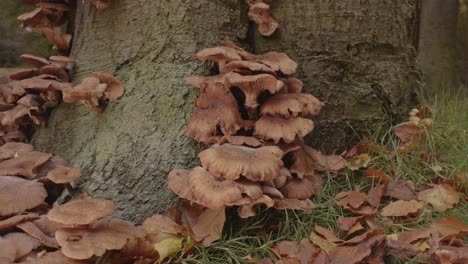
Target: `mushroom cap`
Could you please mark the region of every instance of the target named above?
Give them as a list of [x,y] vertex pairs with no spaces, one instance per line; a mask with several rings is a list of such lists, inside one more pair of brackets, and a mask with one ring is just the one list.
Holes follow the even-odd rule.
[[59,245],[54,237],[46,234],[35,224],[32,222],[24,222],[19,224],[16,226],[19,230],[20,229],[32,237],[38,240],[43,244],[48,247],[53,248],[59,248]]
[[48,172],[47,177],[49,179],[53,182],[59,184],[68,183],[74,181],[78,179],[80,175],[80,168],[69,167],[67,166],[58,165],[57,167],[52,170]]
[[243,76],[236,73],[232,72],[228,74],[228,80],[232,87],[238,87],[243,92],[245,96],[245,100],[244,105],[248,107],[253,109],[259,106],[257,99],[262,92],[266,91],[273,94],[279,91],[285,84],[281,81],[277,80],[274,76],[267,74],[260,74],[247,76]]
[[296,78],[280,78],[280,80],[284,82],[285,85],[281,91],[283,93],[301,93],[303,86],[303,82],[300,80]]
[[58,67],[54,65],[49,65],[42,67],[39,71],[40,74],[46,74],[55,76],[61,81],[65,82],[69,82],[69,76],[67,72],[62,68]]
[[189,76],[184,78],[185,82],[191,85],[200,90],[200,92],[209,92],[218,90],[223,91],[227,91],[229,90],[228,86],[228,82],[227,75],[225,74],[220,74],[222,75],[208,76]]
[[291,165],[289,171],[296,174],[298,178],[302,179],[306,175],[310,175],[314,173],[318,166],[317,162],[315,160],[313,155],[312,150],[309,146],[304,145],[299,149],[291,152]]
[[55,232],[60,229],[65,227],[69,227],[70,226],[64,224],[58,223],[49,219],[46,215],[41,215],[39,219],[35,220],[32,222],[40,231],[46,235],[51,237],[55,236]]
[[262,142],[258,140],[258,139],[254,137],[240,136],[223,136],[218,140],[218,144],[229,143],[233,145],[241,146],[244,145],[252,147],[258,147],[262,146]]
[[8,76],[9,79],[12,80],[21,80],[34,77],[38,75],[39,73],[39,71],[35,69],[24,69],[26,70],[21,70],[13,73]]
[[27,264],[90,264],[95,263],[95,260],[91,259],[92,260],[77,260],[71,259],[63,255],[61,251],[56,251],[52,252],[47,252],[46,254],[42,255],[43,254],[38,254],[36,258],[32,259],[29,259],[26,261],[20,263]]
[[6,219],[0,221],[0,233],[3,233],[15,227],[16,225],[26,221],[32,221],[38,219],[39,217],[37,214],[31,213],[29,214],[16,215]]
[[200,167],[196,167],[191,171],[189,175],[189,179],[190,187],[198,203],[208,208],[213,209],[220,208],[228,204],[238,200],[242,198],[242,194],[241,189],[234,181],[226,180],[221,180],[217,178],[212,175],[206,170]]
[[190,171],[183,169],[174,169],[169,173],[168,178],[168,185],[169,189],[173,191],[175,193],[180,197],[187,200],[196,202],[194,196],[190,187],[189,176]]
[[30,144],[18,142],[8,142],[1,146],[0,147],[0,153],[7,153],[12,152],[16,154],[17,153],[29,152],[33,151],[33,146]]
[[47,27],[40,27],[39,29],[45,36],[49,42],[57,47],[57,49],[62,50],[68,50],[72,36],[72,35],[64,33],[64,34],[58,32],[51,28]]
[[263,204],[267,206],[268,208],[273,207],[275,203],[274,200],[269,197],[265,195],[262,195],[262,196],[258,198],[251,203],[250,204],[242,205],[238,208],[238,213],[241,218],[246,218],[251,217],[256,215],[255,211],[255,207],[258,205]]
[[275,144],[282,140],[287,143],[293,142],[297,137],[302,138],[313,130],[314,124],[312,120],[300,117],[296,117],[285,119],[280,117],[265,115],[255,122],[255,130],[254,135],[262,139],[267,140],[273,140]]
[[192,114],[191,118],[185,131],[185,135],[192,138],[197,141],[207,143],[215,136],[219,128],[224,135],[233,135],[244,126],[244,122],[241,116],[236,100],[230,92],[225,92],[219,91],[215,93],[201,93],[199,98],[195,101],[195,105],[200,109]]
[[220,72],[223,73],[234,72],[243,73],[245,72],[249,74],[256,73],[265,73],[270,74],[275,76],[277,74],[276,73],[273,69],[268,66],[264,64],[250,61],[240,60],[236,60],[238,61],[232,61],[220,67]]
[[104,9],[109,7],[112,3],[112,1],[110,0],[91,0],[91,1],[94,5],[96,8],[97,9]]
[[272,146],[256,148],[252,148],[243,146],[237,146],[225,143],[221,145],[216,144],[210,148],[199,153],[199,157],[204,168],[205,168],[217,177],[233,180],[239,179],[242,176],[253,181],[263,181],[272,180],[278,176],[279,176],[279,171],[283,165],[281,158],[283,153],[278,147]]
[[[2,263],[13,263],[13,262],[16,258],[16,246],[9,240],[5,239],[0,236],[0,261],[2,261]],[[5,261],[10,261],[8,262]]]
[[237,50],[233,48],[225,46],[217,46],[219,47],[207,48],[201,51],[196,54],[196,58],[201,61],[208,61],[206,60],[212,61],[223,64],[230,61],[238,60],[242,60]]
[[77,225],[87,225],[101,218],[112,215],[115,212],[116,208],[114,204],[111,200],[97,198],[82,199],[73,200],[67,203],[53,207],[48,213],[47,216],[50,220],[60,223],[64,224]]
[[8,176],[0,176],[0,204],[3,206],[0,206],[0,216],[7,216],[13,214],[19,213],[24,211],[35,207],[41,204],[47,196],[47,192],[42,183],[31,181],[26,180],[18,177]]
[[308,178],[305,178],[301,179],[293,179],[289,181],[286,185],[281,188],[281,192],[283,193],[286,198],[295,199],[300,199],[298,200],[306,199],[313,195],[315,192],[315,186],[313,182],[309,179]]
[[114,102],[124,94],[124,88],[121,82],[118,80],[112,75],[104,73],[98,72],[94,72],[90,75],[99,79],[101,84],[102,83],[106,83],[107,85],[106,93],[108,97],[110,102]]
[[61,247],[62,253],[69,258],[81,260],[90,258],[93,256],[101,256],[108,250],[118,250],[123,248],[130,239],[142,232],[140,231],[130,223],[119,219],[101,219],[88,227],[72,228],[65,228],[61,229],[56,232],[56,238]]
[[0,163],[0,175],[7,175],[20,176],[25,177],[29,179],[33,179],[35,177],[38,167],[42,165],[48,161],[53,155],[36,151],[32,151],[30,152],[18,153],[15,158],[4,161]]
[[262,2],[258,3],[257,3],[250,6],[248,14],[249,19],[255,22],[259,27],[259,31],[261,35],[266,36],[271,36],[276,30],[279,26],[279,25],[270,15],[270,7],[269,5]]
[[24,62],[37,68],[40,68],[44,66],[52,64],[51,63],[51,62],[44,58],[28,54],[24,54],[20,56],[20,59]]
[[[286,54],[285,53],[273,52],[269,52],[264,54],[256,56],[256,61],[260,62],[271,67],[274,71],[279,71],[286,75],[290,75],[296,72],[297,68],[297,63],[293,60]],[[296,85],[300,85],[295,79]]]
[[274,95],[270,98],[261,106],[260,110],[262,115],[270,115],[284,117],[282,118],[296,117],[301,113],[303,117],[312,114],[313,115],[318,115],[321,109],[324,104],[316,98],[310,94],[301,93],[297,93],[289,94],[282,93]]
[[16,259],[18,259],[28,254],[33,250],[40,246],[41,244],[38,240],[26,234],[17,232],[16,232],[5,234],[3,238],[9,241],[15,246],[16,250]]

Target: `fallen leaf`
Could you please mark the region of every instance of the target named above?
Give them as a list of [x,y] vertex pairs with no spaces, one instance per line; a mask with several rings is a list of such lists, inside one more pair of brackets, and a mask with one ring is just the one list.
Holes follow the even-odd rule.
[[361,224],[360,222],[356,222],[349,230],[346,235],[346,238],[350,237],[353,234],[364,229],[364,228]]
[[345,231],[345,232],[349,230],[350,228],[354,226],[354,224],[358,221],[359,217],[339,217],[338,219],[339,227],[341,231]]
[[367,199],[367,195],[363,193],[352,191],[348,191],[350,192],[342,192],[336,195],[336,198],[341,200],[336,202],[337,205],[345,207],[359,208],[366,200]]
[[[385,235],[379,235],[371,238],[367,241],[359,244],[355,246],[339,246],[332,249],[329,255],[330,257],[331,264],[349,264],[362,263],[363,260],[369,257],[373,254],[376,259],[382,259],[383,255],[383,249],[385,246]],[[373,262],[376,263],[384,263],[383,262]]]
[[367,166],[371,159],[369,155],[366,153],[362,153],[364,154],[361,154],[352,158],[352,159],[348,161],[348,168],[352,170],[358,170],[358,169],[367,167]]
[[380,207],[381,201],[382,198],[385,191],[386,185],[384,184],[374,187],[372,190],[370,190],[367,196],[367,202],[372,206],[376,208]]
[[398,200],[400,201],[392,202],[383,208],[381,212],[381,215],[387,217],[400,217],[414,215],[419,215],[424,206],[424,204],[415,200],[408,201]]
[[429,237],[430,235],[430,231],[431,230],[423,228],[425,229],[415,229],[403,232],[397,233],[395,234],[398,240],[401,241],[409,243],[412,243],[416,241],[421,239],[425,239]]
[[323,250],[328,254],[329,254],[332,249],[336,247],[336,244],[329,241],[321,237],[312,231],[309,236],[309,240],[315,245],[319,247]]
[[323,171],[327,171],[336,172],[341,170],[347,166],[347,162],[346,161],[342,156],[338,155],[331,155],[327,156],[322,154],[322,153],[311,148],[310,147],[309,155],[317,162],[318,166],[317,170]]
[[159,260],[161,261],[167,257],[172,255],[178,252],[182,247],[182,240],[176,237],[172,237],[162,240],[161,242],[157,243],[154,244],[154,249],[158,252],[159,256]]
[[373,168],[369,168],[364,171],[364,175],[370,180],[384,183],[389,181],[390,180],[391,180],[390,176],[379,170],[371,169]]
[[409,186],[407,182],[400,180],[394,180],[388,182],[386,187],[384,196],[389,196],[396,199],[408,201],[417,199],[417,195],[416,194]]
[[389,255],[396,256],[400,258],[408,258],[413,257],[421,253],[421,250],[416,246],[406,242],[394,239],[390,236],[387,236],[387,254]]
[[464,222],[457,218],[450,216],[439,219],[438,221],[437,221],[431,224],[429,228],[431,232],[435,232],[439,233],[442,237],[441,236],[441,240],[447,240],[451,239],[455,237],[460,237],[464,236],[468,234],[468,225],[465,225]]
[[450,186],[445,184],[435,185],[433,188],[419,192],[418,195],[418,199],[424,201],[429,204],[433,207],[438,211],[443,212],[450,208],[454,208],[452,207],[459,202],[459,193]]
[[318,234],[322,235],[324,238],[333,243],[336,243],[343,242],[343,240],[338,238],[333,232],[327,229],[316,224],[315,223],[314,228]]
[[209,245],[220,238],[222,233],[224,224],[226,219],[225,214],[225,209],[226,208],[222,207],[217,209],[206,209],[199,217],[196,224],[192,228],[192,230],[195,240],[200,241],[205,246]]
[[439,258],[440,264],[463,264],[468,263],[468,251],[466,247],[458,247],[446,246],[442,246],[441,248],[436,250],[435,255]]
[[468,172],[464,172],[459,174],[455,177],[455,184],[458,190],[466,194],[468,193]]

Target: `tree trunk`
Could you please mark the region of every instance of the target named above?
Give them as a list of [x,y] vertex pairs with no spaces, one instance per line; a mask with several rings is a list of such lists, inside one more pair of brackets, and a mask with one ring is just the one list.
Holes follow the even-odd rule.
[[459,0],[424,0],[422,3],[418,55],[418,60],[425,77],[430,85],[438,86],[442,85],[451,87],[458,84],[459,76],[457,57],[457,21]]
[[118,103],[111,105],[101,114],[92,113],[80,105],[62,105],[53,112],[47,128],[39,130],[34,137],[34,144],[63,157],[82,167],[81,190],[96,196],[113,198],[127,219],[138,220],[157,211],[163,211],[176,200],[166,187],[166,176],[171,169],[178,167],[189,168],[198,163],[196,156],[202,146],[181,135],[193,109],[192,103],[197,93],[182,81],[183,77],[195,74],[209,74],[209,67],[193,60],[196,51],[219,44],[226,39],[237,41],[246,49],[261,52],[276,50],[287,53],[297,60],[300,68],[297,76],[304,80],[306,92],[311,92],[326,103],[311,140],[319,149],[332,150],[341,149],[356,141],[355,132],[365,132],[389,117],[394,118],[405,114],[411,103],[419,75],[416,69],[414,43],[417,21],[416,0],[320,1],[301,0],[291,1],[274,1],[272,8],[273,15],[281,25],[281,29],[271,38],[258,37],[255,27],[247,22],[247,7],[242,0],[171,0],[161,1],[139,0],[115,0],[110,8],[98,11],[86,3],[78,5],[72,54],[77,61],[76,81],[94,71],[111,72],[124,82],[126,91]]

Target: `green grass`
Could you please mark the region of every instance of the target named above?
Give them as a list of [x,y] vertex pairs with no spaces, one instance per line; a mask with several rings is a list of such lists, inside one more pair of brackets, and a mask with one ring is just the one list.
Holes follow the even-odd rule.
[[[377,184],[366,179],[362,170],[354,171],[346,169],[338,175],[323,174],[324,189],[321,193],[312,198],[317,207],[310,212],[279,211],[260,209],[257,216],[249,219],[239,219],[236,215],[236,211],[232,209],[228,211],[228,218],[222,239],[207,247],[196,247],[190,255],[173,259],[173,263],[249,263],[242,259],[247,256],[262,258],[270,256],[269,248],[278,241],[285,240],[292,240],[299,241],[308,236],[314,224],[318,224],[334,231],[340,235],[337,221],[340,216],[350,216],[354,215],[335,205],[335,195],[342,191],[354,190],[359,187],[361,191],[367,191]],[[372,159],[368,166],[385,172],[393,178],[413,181],[419,189],[424,186],[427,182],[439,176],[451,179],[463,171],[468,171],[468,146],[467,142],[468,124],[468,102],[465,91],[461,90],[456,93],[445,93],[433,96],[431,101],[427,101],[435,111],[433,116],[434,124],[425,130],[426,140],[415,149],[408,153],[391,155],[398,147],[398,142],[391,131],[377,132],[369,137],[371,141],[382,146],[381,150],[371,154]],[[389,234],[416,228],[426,227],[439,218],[449,215],[456,217],[468,223],[468,206],[462,194],[460,202],[456,207],[443,213],[437,212],[427,205],[419,221],[406,224],[396,223],[376,216],[376,222]],[[390,259],[388,263],[419,263],[418,259],[407,260],[397,259]],[[432,161],[426,162],[421,159],[422,154],[435,157]],[[444,169],[440,172],[435,172],[432,168],[436,164]]]

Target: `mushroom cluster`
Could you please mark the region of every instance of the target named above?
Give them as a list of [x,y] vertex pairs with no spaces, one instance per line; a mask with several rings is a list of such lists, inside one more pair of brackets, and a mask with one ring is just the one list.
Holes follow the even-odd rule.
[[270,15],[270,5],[273,0],[244,0],[249,6],[248,16],[250,20],[257,24],[258,26],[259,33],[264,36],[270,36],[278,29],[279,25]]
[[[0,263],[59,263],[63,264],[86,263],[96,263],[97,258],[109,251],[114,251],[112,263],[152,263],[156,260],[165,258],[164,248],[158,247],[159,243],[165,243],[167,239],[180,241],[190,235],[193,239],[202,243],[210,243],[218,238],[212,229],[219,225],[211,225],[212,221],[224,222],[224,213],[190,207],[186,207],[189,214],[191,228],[187,228],[182,220],[162,215],[154,215],[146,219],[141,226],[136,226],[129,222],[112,217],[116,210],[114,203],[110,200],[89,197],[85,194],[80,198],[58,205],[58,200],[64,200],[72,188],[71,183],[77,180],[80,175],[80,169],[69,165],[60,157],[34,150],[32,145],[23,143],[9,142],[0,147],[0,176],[0,184]],[[181,215],[180,211],[174,210],[176,215]]]
[[36,6],[37,7],[33,10],[18,16],[18,20],[20,20],[22,27],[30,31],[42,32],[49,42],[52,43],[57,50],[64,52],[68,51],[72,37],[71,34],[64,33],[68,19],[68,13],[74,8],[70,5],[70,1],[64,0],[22,0],[24,4]]
[[0,105],[0,143],[15,141],[24,142],[31,132],[34,125],[45,126],[47,117],[51,109],[55,107],[62,101],[69,103],[74,102],[79,100],[92,109],[99,112],[103,111],[109,102],[114,101],[123,94],[123,87],[121,83],[111,75],[97,72],[92,73],[91,77],[84,78],[81,83],[73,87],[70,82],[70,71],[73,67],[74,62],[70,57],[60,56],[52,56],[48,59],[25,54],[19,57],[26,63],[34,67],[33,69],[22,70],[9,75],[7,83],[0,85],[0,98],[2,102]]
[[315,207],[309,198],[321,187],[321,179],[314,171],[346,166],[345,160],[339,156],[328,157],[304,144],[304,136],[311,132],[314,126],[313,121],[307,118],[311,115],[318,115],[324,104],[312,95],[301,92],[303,84],[300,80],[288,76],[296,72],[297,64],[284,53],[272,52],[260,55],[254,55],[242,49],[231,42],[227,42],[222,46],[204,49],[195,55],[199,60],[216,62],[219,74],[215,76],[189,76],[185,80],[199,90],[199,96],[194,103],[198,110],[193,113],[184,135],[204,144],[215,144],[198,154],[202,165],[190,171],[178,169],[171,171],[168,177],[168,187],[182,198],[211,209],[227,206],[239,206],[238,212],[241,217],[249,217],[255,215],[254,207],[261,204],[279,209],[297,209],[308,210]]

